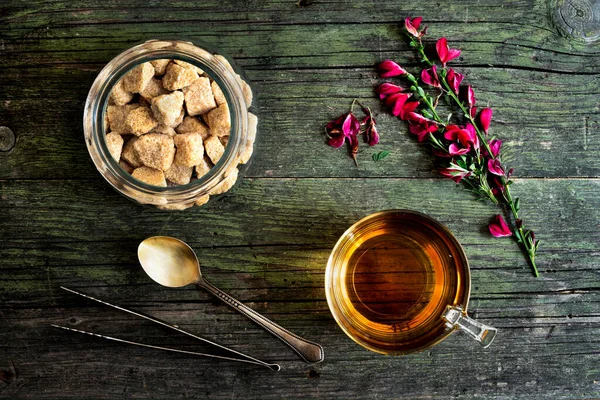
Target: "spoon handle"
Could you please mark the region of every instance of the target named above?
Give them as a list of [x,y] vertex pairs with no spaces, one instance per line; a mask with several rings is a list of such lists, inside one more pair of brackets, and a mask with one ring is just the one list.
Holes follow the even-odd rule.
[[203,279],[195,284],[205,289],[262,327],[285,343],[290,347],[307,362],[312,363],[317,363],[324,360],[324,354],[322,346],[314,342],[306,340],[278,325],[232,297],[219,289],[206,280]]

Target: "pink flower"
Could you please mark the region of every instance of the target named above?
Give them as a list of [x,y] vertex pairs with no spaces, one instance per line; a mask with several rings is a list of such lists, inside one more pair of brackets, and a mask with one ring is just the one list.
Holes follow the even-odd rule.
[[499,177],[494,175],[490,181],[492,194],[496,197],[497,197],[501,196],[504,192],[505,191],[505,187],[500,178]]
[[406,102],[403,106],[401,110],[399,115],[400,119],[405,120],[409,119],[408,118],[408,114],[412,112],[418,107],[419,103],[418,101],[412,101],[410,102]]
[[469,124],[466,128],[462,128],[456,125],[451,125],[446,126],[446,131],[444,134],[444,138],[453,142],[448,149],[449,154],[453,156],[467,154],[471,149],[471,144],[475,148],[479,148],[479,141],[473,127]]
[[474,92],[471,86],[469,85],[467,88],[466,96],[467,104],[469,109],[472,109],[475,104],[476,100]]
[[460,84],[464,78],[465,77],[461,74],[456,72],[452,69],[449,69],[446,78],[449,85],[453,91],[457,94],[459,93],[459,88]]
[[413,95],[410,93],[397,93],[391,95],[385,99],[385,104],[392,107],[392,113],[395,117],[399,116],[405,103]]
[[417,17],[413,18],[407,17],[405,20],[405,27],[406,29],[409,33],[410,34],[416,38],[419,38],[425,35],[427,27],[426,27],[420,32],[419,33],[419,28],[421,24],[422,20],[422,17]]
[[451,178],[454,182],[459,183],[463,179],[471,176],[472,172],[453,164],[448,168],[439,169],[439,173],[446,177]]
[[500,154],[500,150],[502,145],[502,141],[497,139],[494,139],[489,142],[489,146],[491,153],[492,151],[491,157],[496,158]]
[[417,135],[418,142],[422,142],[427,139],[429,134],[434,132],[438,130],[438,128],[436,125],[427,123],[419,124],[412,122],[409,125],[409,131],[413,134]]
[[400,93],[404,90],[403,88],[397,85],[391,83],[385,82],[387,83],[382,83],[376,90],[379,95],[381,100],[385,99],[388,96],[393,94]]
[[446,66],[446,63],[456,58],[460,55],[461,51],[457,49],[450,49],[447,42],[447,38],[440,38],[436,44],[436,49],[440,60],[443,66]]
[[504,220],[501,215],[496,215],[495,222],[489,224],[489,230],[492,236],[497,237],[507,237],[512,235],[512,232]]
[[485,108],[480,112],[479,117],[479,121],[483,131],[487,134],[488,132],[492,117],[493,112],[491,108]]
[[458,143],[453,143],[449,146],[448,151],[451,156],[454,156],[467,154],[470,150],[470,146],[464,147],[460,147]]
[[469,139],[470,143],[472,143],[475,149],[479,149],[480,145],[479,139],[475,128],[472,124],[468,123],[467,123],[464,129],[468,131],[470,135]]
[[424,117],[420,114],[416,112],[412,111],[414,112],[408,112],[406,116],[406,120],[422,125],[425,124],[438,125],[435,121],[428,119]]
[[359,122],[352,112],[350,112],[345,119],[342,126],[342,131],[345,136],[349,138],[356,135],[360,132],[360,124]]
[[385,60],[378,65],[378,69],[380,74],[380,77],[385,78],[405,75],[409,73],[401,67],[395,62],[390,60]]
[[361,125],[366,125],[365,131],[366,141],[370,146],[375,146],[379,141],[379,135],[376,126],[376,122],[372,115],[370,108],[366,107],[362,107],[362,110],[366,115],[364,119],[362,120]]
[[337,148],[342,146],[347,138],[349,139],[357,135],[360,130],[360,124],[353,113],[346,113],[328,123],[325,128],[328,139],[327,143],[331,146]]
[[430,69],[426,69],[422,70],[421,76],[421,80],[425,83],[432,86],[440,88],[441,87],[437,74],[436,66],[434,64]]
[[504,170],[500,161],[501,160],[495,159],[488,159],[487,166],[489,171],[493,174],[499,176],[504,176]]

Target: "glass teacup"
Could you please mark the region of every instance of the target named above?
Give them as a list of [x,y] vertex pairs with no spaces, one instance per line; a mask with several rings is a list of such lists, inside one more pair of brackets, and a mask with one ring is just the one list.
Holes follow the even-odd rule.
[[338,324],[349,337],[369,350],[385,354],[399,355],[423,350],[437,344],[457,330],[462,330],[486,348],[491,344],[496,334],[496,329],[482,324],[468,317],[466,313],[470,291],[470,272],[467,259],[461,246],[449,229],[425,214],[407,210],[389,210],[370,215],[357,222],[344,233],[335,246],[329,258],[325,279],[326,294],[329,307]]

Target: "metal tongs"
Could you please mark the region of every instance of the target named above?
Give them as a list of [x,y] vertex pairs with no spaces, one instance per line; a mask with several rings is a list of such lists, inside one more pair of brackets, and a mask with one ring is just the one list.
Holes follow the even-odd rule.
[[113,337],[53,324],[51,326],[62,329],[98,337],[118,342],[144,347],[174,352],[226,360],[235,361],[259,365],[266,367],[274,371],[280,371],[280,365],[265,362],[221,345],[201,337],[185,331],[175,326],[159,320],[150,316],[127,309],[95,298],[77,291],[61,286],[61,289],[111,307],[145,319],[179,332],[242,357],[242,358],[229,357],[189,351],[163,347],[142,343],[130,341]]

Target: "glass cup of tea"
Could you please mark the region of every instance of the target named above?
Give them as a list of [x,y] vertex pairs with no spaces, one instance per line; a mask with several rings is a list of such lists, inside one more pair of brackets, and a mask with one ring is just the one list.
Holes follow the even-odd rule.
[[495,336],[497,330],[469,318],[466,313],[470,294],[470,272],[468,262],[462,247],[448,228],[432,218],[422,213],[408,210],[388,210],[369,215],[351,226],[338,241],[329,257],[325,278],[326,295],[329,307],[337,323],[350,338],[367,349],[383,354],[400,355],[424,350],[440,342],[457,330],[465,332],[484,347],[489,347]]

